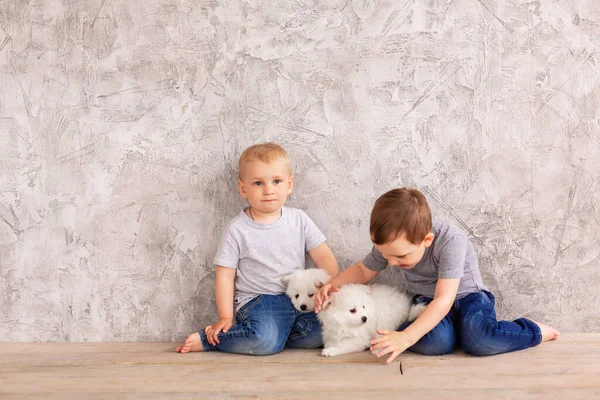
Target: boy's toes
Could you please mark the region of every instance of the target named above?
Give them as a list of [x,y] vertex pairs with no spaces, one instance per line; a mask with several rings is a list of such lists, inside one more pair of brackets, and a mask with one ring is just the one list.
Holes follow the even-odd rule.
[[560,332],[554,328],[544,324],[534,321],[539,327],[542,335],[542,343],[545,342],[555,340],[560,336]]
[[199,333],[195,333],[190,335],[185,341],[183,346],[177,346],[177,352],[184,354],[190,352],[203,351],[203,347],[201,341]]

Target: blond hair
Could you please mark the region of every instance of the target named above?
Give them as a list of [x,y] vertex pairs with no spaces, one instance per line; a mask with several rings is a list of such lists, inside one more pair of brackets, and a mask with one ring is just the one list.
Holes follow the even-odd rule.
[[267,142],[251,146],[244,150],[239,159],[239,179],[242,180],[242,173],[245,165],[249,162],[257,160],[268,164],[269,163],[282,157],[288,165],[290,175],[291,173],[291,161],[289,156],[285,150],[278,144],[271,142]]

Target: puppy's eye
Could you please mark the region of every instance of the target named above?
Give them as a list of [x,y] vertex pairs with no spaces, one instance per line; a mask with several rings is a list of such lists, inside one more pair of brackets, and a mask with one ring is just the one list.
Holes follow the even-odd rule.
[[309,296],[307,297],[312,298],[314,295],[314,293],[312,293],[307,295]]
[[356,308],[354,308],[348,311],[351,311],[349,312],[353,314],[356,313],[357,309],[356,311]]
[[293,297],[296,299],[300,298],[299,297],[299,294],[297,294]]
[[366,309],[364,305],[363,308],[364,309]]

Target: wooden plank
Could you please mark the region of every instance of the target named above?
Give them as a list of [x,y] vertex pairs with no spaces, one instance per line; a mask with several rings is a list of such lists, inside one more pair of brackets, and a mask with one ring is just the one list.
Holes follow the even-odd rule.
[[[326,364],[342,362],[382,363],[368,352],[358,353],[331,358],[321,357],[319,350],[287,350],[281,353],[265,357],[228,354],[218,352],[179,354],[174,351],[178,344],[155,342],[153,343],[0,343],[1,364],[5,362],[11,364],[32,363],[38,365],[46,365],[110,363],[171,363],[175,364],[218,363],[280,363],[284,362],[301,363],[322,363]],[[522,351],[495,356],[494,359],[501,357],[505,359],[518,360],[525,358],[535,358],[541,355],[545,358],[554,358],[561,359],[573,356],[580,358],[600,358],[600,334],[564,334],[560,340]],[[458,351],[454,354],[437,357],[427,357],[409,352],[403,353],[402,360],[422,359],[475,358]]]
[[[331,390],[350,392],[367,387],[382,390],[431,389],[435,388],[454,389],[523,389],[576,388],[597,389],[599,385],[600,368],[590,363],[576,367],[575,363],[565,368],[553,366],[545,368],[527,365],[519,366],[503,364],[489,364],[485,366],[473,364],[458,366],[451,363],[431,364],[420,368],[408,367],[402,376],[394,366],[366,364],[259,364],[251,366],[239,364],[231,364],[224,366],[202,364],[192,365],[148,365],[70,366],[25,366],[0,370],[0,385],[3,391],[15,393],[62,392],[96,392],[100,390],[134,392],[196,391],[221,392],[225,387],[228,391],[245,393],[250,387],[257,391],[280,391]],[[35,382],[35,387],[31,387],[28,382]]]
[[296,399],[314,397],[309,391],[318,391],[320,397],[331,399],[376,397],[395,398],[406,391],[413,398],[508,398],[600,398],[600,334],[565,334],[557,341],[523,351],[490,357],[473,357],[460,352],[444,356],[427,357],[407,352],[402,355],[403,375],[399,370],[399,362],[390,365],[366,352],[331,358],[321,357],[318,350],[288,350],[269,357],[243,356],[215,352],[210,353],[176,354],[172,343],[0,343],[0,398],[21,398],[151,399],[167,397],[171,399],[206,398],[283,398]]
[[229,392],[225,390],[220,393],[198,391],[194,392],[127,393],[121,392],[109,392],[61,393],[12,394],[2,395],[2,400],[65,400],[74,399],[97,400],[193,400],[201,399],[232,400],[236,399],[295,400],[317,399],[340,400],[376,398],[378,400],[405,398],[416,400],[447,399],[452,400],[477,399],[491,398],[498,400],[530,399],[559,400],[586,400],[600,398],[600,390],[588,389],[557,389],[523,390],[515,389],[477,390],[467,389],[438,391],[434,390],[413,390],[409,392],[370,390],[363,389],[351,393],[334,391],[321,391],[316,394],[303,392],[297,394],[293,391],[277,392],[270,392],[248,391],[242,394]]

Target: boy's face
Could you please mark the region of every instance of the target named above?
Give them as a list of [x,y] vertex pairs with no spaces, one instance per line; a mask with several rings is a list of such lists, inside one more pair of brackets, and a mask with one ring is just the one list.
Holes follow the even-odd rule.
[[422,242],[418,244],[414,244],[406,239],[406,234],[403,233],[395,239],[382,245],[374,244],[375,248],[382,253],[383,257],[387,259],[390,266],[397,266],[403,269],[412,269],[422,258],[426,248],[431,246],[434,236],[432,233],[427,234]]
[[287,199],[288,195],[292,193],[294,179],[289,170],[289,165],[284,158],[278,158],[267,164],[258,160],[251,160],[244,165],[238,186],[241,196],[247,199],[253,209],[266,214],[278,212],[285,203]]

